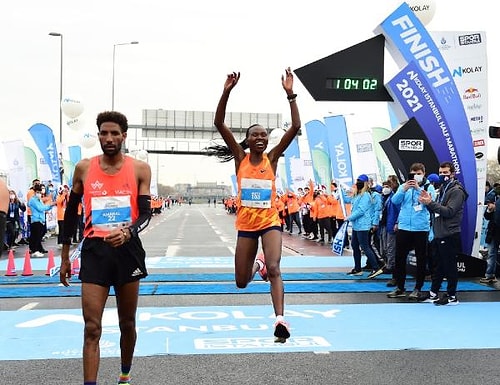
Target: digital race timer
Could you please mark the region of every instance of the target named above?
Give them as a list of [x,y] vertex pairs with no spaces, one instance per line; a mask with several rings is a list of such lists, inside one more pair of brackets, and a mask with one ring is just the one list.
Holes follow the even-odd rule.
[[378,79],[369,77],[362,78],[358,77],[341,77],[337,78],[326,78],[326,88],[336,90],[350,90],[357,91],[361,90],[366,91],[376,91],[378,88]]

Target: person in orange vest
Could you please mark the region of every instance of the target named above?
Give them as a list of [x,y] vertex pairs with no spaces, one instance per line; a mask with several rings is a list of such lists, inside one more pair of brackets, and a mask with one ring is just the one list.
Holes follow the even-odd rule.
[[312,181],[310,181],[309,185],[304,188],[304,194],[299,199],[301,219],[302,224],[304,229],[304,233],[303,238],[309,238],[313,232],[314,226],[310,211],[311,205],[314,199],[313,197],[314,191],[314,185]]
[[275,199],[276,204],[276,208],[278,212],[279,217],[281,221],[281,230],[283,231],[285,224],[286,212],[284,203],[279,195],[277,195]]
[[[282,86],[287,96],[287,103],[290,107],[291,125],[283,135],[278,143],[268,151],[269,137],[267,129],[260,124],[254,124],[247,128],[244,141],[238,142],[231,129],[225,122],[227,104],[230,94],[240,79],[240,73],[235,72],[228,74],[215,113],[214,124],[225,142],[225,146],[210,146],[206,155],[213,155],[224,161],[234,160],[238,190],[238,205],[236,219],[236,227],[238,231],[235,258],[235,278],[237,287],[244,288],[251,282],[256,272],[270,281],[271,298],[275,315],[274,332],[275,342],[284,343],[290,336],[289,326],[284,317],[284,287],[280,265],[282,249],[282,241],[281,222],[275,205],[276,191],[276,176],[279,159],[299,131],[301,125],[299,112],[293,88],[294,81],[292,70],[288,67],[282,77]],[[260,239],[265,254],[258,253]]]
[[299,210],[300,208],[298,197],[296,194],[289,190],[287,190],[287,193],[283,195],[282,199],[285,203],[285,207],[287,214],[287,220],[286,224],[287,224],[289,234],[293,234],[293,223],[297,224],[298,230],[298,235],[302,234],[302,227]]
[[330,209],[327,195],[323,193],[323,190],[318,190],[318,194],[316,196],[315,201],[317,209],[316,216],[317,222],[319,226],[319,239],[316,240],[316,242],[321,243],[325,243],[325,232],[328,237],[328,242],[332,241],[332,235],[330,223],[331,210]]
[[69,195],[69,187],[65,185],[64,187],[60,187],[58,194],[56,198],[56,206],[57,210],[56,211],[58,228],[58,232],[57,241],[59,248],[62,248],[63,240],[64,215],[66,208]]

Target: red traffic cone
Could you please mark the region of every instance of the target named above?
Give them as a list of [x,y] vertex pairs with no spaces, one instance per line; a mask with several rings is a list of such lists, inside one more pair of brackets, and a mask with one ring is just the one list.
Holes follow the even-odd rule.
[[22,276],[31,276],[33,275],[31,263],[31,259],[30,254],[28,248],[25,253],[25,256],[23,269]]
[[71,274],[74,275],[78,275],[80,270],[79,262],[79,258],[75,258],[72,264],[72,269]]
[[8,276],[17,276],[16,268],[15,266],[14,255],[13,250],[10,250],[8,255],[8,259],[7,270],[5,275]]
[[46,271],[45,275],[50,276],[50,273],[51,269],[55,267],[54,254],[53,250],[51,248],[48,253],[48,262]]

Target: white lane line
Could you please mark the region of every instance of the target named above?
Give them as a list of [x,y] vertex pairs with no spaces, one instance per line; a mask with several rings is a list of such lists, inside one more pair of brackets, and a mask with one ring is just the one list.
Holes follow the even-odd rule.
[[21,311],[30,310],[38,306],[39,302],[30,302],[32,303],[27,303],[27,304],[18,309],[18,311]]

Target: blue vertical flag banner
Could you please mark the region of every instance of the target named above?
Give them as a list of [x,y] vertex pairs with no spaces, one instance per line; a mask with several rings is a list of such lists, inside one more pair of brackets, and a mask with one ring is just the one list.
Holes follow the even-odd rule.
[[298,187],[301,187],[296,185],[295,181],[292,175],[292,159],[300,159],[300,153],[298,141],[298,137],[296,136],[287,148],[284,153],[285,167],[286,179],[288,183],[287,187],[291,190],[296,192]]
[[74,164],[75,165],[81,160],[82,156],[81,146],[77,145],[73,145],[75,146],[70,146],[68,147],[69,157],[70,162]]
[[52,130],[48,126],[38,123],[29,128],[29,131],[36,145],[50,169],[52,177],[52,182],[56,185],[60,185],[61,181],[60,168],[57,149],[55,139]]
[[387,41],[387,47],[402,69],[388,84],[388,90],[399,105],[401,112],[409,118],[414,116],[426,133],[439,161],[451,161],[455,166],[457,178],[465,187],[469,195],[465,207],[462,225],[463,253],[471,254],[473,246],[478,203],[477,182],[477,173],[472,138],[468,121],[461,98],[446,63],[432,38],[415,14],[405,2],[386,18],[375,31],[383,33]]
[[331,165],[333,177],[336,181],[351,186],[354,182],[347,128],[346,122],[344,116],[341,115],[337,116],[324,117],[326,128]]
[[333,240],[332,247],[332,251],[336,254],[342,257],[345,242],[345,238],[347,233],[347,229],[349,222],[350,221],[345,220],[340,227],[336,233]]
[[313,120],[305,123],[306,133],[310,151],[314,175],[314,179],[317,184],[324,185],[330,193],[330,186],[332,178],[331,165],[328,142],[328,138],[326,126],[320,120]]

